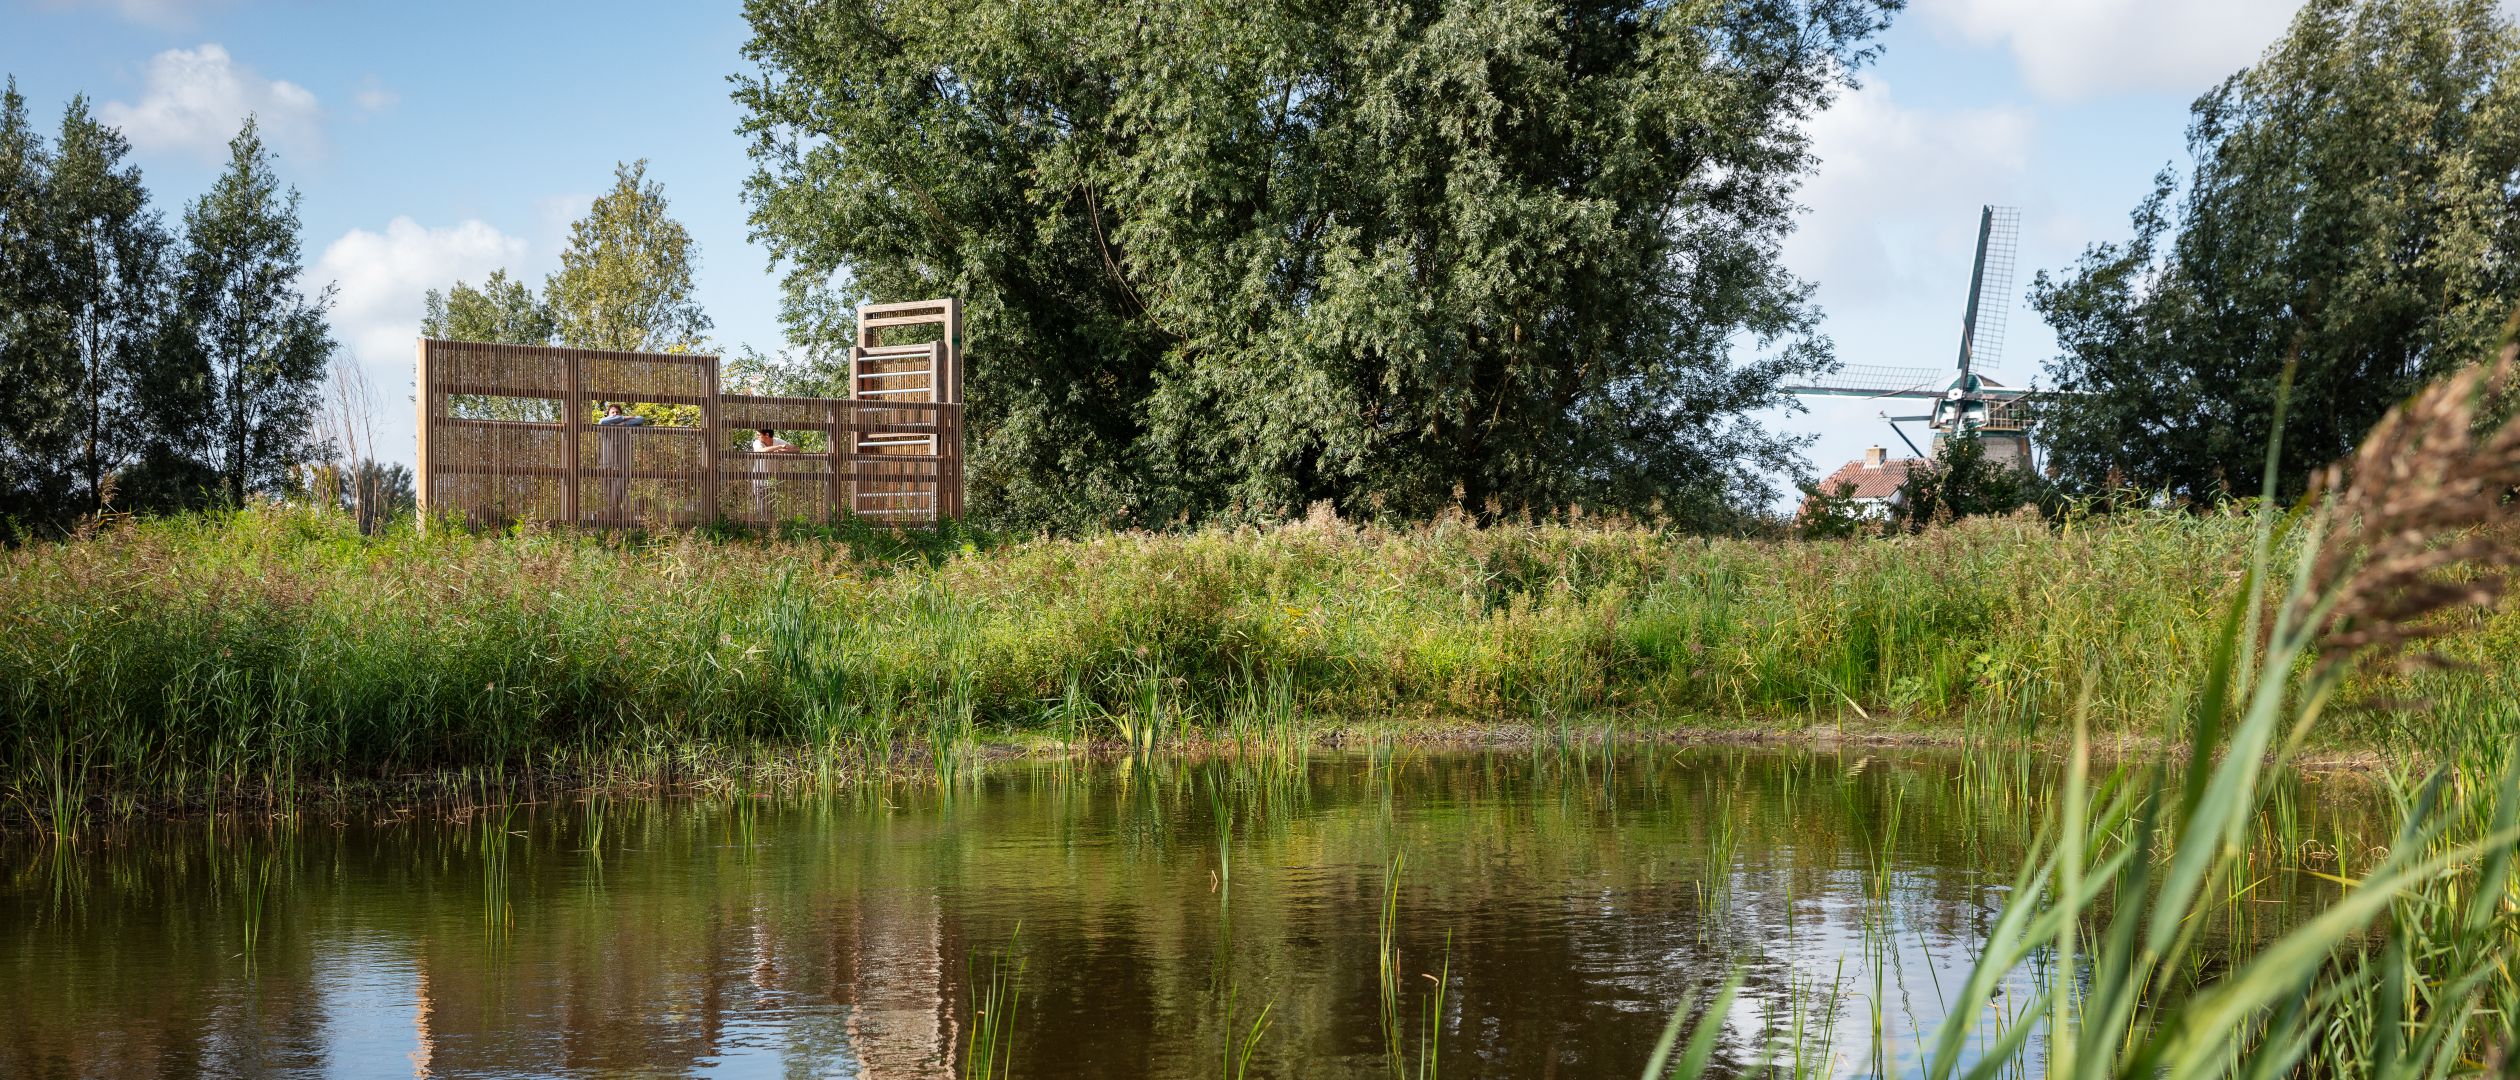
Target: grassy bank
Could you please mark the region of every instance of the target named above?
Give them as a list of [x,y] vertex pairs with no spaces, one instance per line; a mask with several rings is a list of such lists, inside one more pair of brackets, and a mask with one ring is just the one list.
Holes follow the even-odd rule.
[[[2235,585],[2250,531],[2243,517],[2128,516],[2063,525],[1987,520],[1904,540],[1812,543],[1709,541],[1619,525],[1374,529],[1320,521],[1271,529],[1003,542],[975,536],[601,539],[405,531],[364,539],[330,515],[263,510],[120,525],[81,541],[30,545],[0,556],[0,752],[18,805],[109,795],[123,806],[290,794],[305,785],[449,770],[649,773],[756,756],[848,761],[999,735],[1159,744],[1183,738],[1287,736],[1325,724],[1595,726],[1604,723],[2047,736],[2069,703],[2087,697],[2100,732],[2170,739],[2204,661],[2217,606]],[[2477,617],[2446,649],[2478,666],[2457,674],[2357,679],[2347,699],[2430,697],[2430,713],[2349,709],[2317,734],[2335,748],[2437,744],[2520,730],[2512,702],[2520,616]]]

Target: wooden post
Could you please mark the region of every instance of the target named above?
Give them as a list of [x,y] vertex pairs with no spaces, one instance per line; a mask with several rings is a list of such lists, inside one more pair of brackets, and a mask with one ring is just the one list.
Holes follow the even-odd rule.
[[939,523],[949,514],[949,468],[946,459],[947,392],[949,387],[948,360],[950,353],[949,336],[940,336],[939,340],[931,344],[928,400],[933,405],[927,451],[931,458],[928,508],[931,525]]
[[937,401],[958,403],[962,402],[963,356],[959,299],[948,298],[943,301],[944,306],[943,341],[945,345],[944,378],[935,395]]
[[582,524],[580,501],[581,473],[580,435],[584,419],[582,392],[581,366],[575,350],[568,350],[561,355],[566,372],[566,385],[563,401],[564,408],[563,445],[564,485],[563,511],[568,526],[574,530]]
[[417,341],[415,349],[416,421],[415,504],[420,522],[425,531],[429,511],[433,504],[432,491],[434,477],[430,461],[430,433],[433,394],[430,366],[429,341],[423,337]]
[[724,433],[721,429],[721,407],[717,357],[703,357],[701,365],[706,383],[703,399],[703,481],[700,504],[701,525],[714,525],[719,515],[720,460]]
[[857,437],[849,433],[849,404],[841,400],[828,400],[822,407],[825,417],[832,421],[832,438],[826,438],[829,445],[824,447],[832,461],[832,512],[828,519],[836,525],[855,508],[849,504],[849,456],[857,452]]
[[947,400],[947,366],[949,351],[946,343],[942,340],[931,343],[929,359],[930,366],[928,395],[931,402],[941,403]]

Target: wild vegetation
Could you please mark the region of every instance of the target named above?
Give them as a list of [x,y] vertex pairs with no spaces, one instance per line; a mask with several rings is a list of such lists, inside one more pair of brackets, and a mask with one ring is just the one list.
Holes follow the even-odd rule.
[[[1700,539],[1624,522],[1354,527],[1326,516],[1280,527],[1015,541],[974,533],[803,532],[782,537],[489,535],[402,527],[364,537],[339,514],[274,507],[220,515],[118,523],[75,541],[29,545],[0,556],[0,752],[20,807],[111,796],[119,807],[294,795],[333,784],[465,769],[646,779],[703,764],[796,754],[832,767],[997,738],[1122,741],[1139,747],[1349,725],[1592,729],[1603,724],[2063,737],[2062,716],[2079,701],[2102,733],[2177,741],[2252,532],[2247,515],[2129,514],[2090,520],[1983,519],[1900,539],[1818,543]],[[2347,702],[2429,697],[2432,711],[2347,710],[2315,733],[2328,748],[2451,746],[2513,732],[2520,616],[2467,614],[2446,648],[2468,671],[2360,676]]]
[[[2333,876],[2348,888],[2276,939],[2224,960],[2211,978],[2196,978],[2201,929],[2256,885],[2250,855],[2270,829],[2265,812],[2285,770],[2323,727],[2355,671],[2400,660],[2453,631],[2440,617],[2497,605],[2520,558],[2506,531],[2520,474],[2520,424],[2483,421],[2520,375],[2510,346],[2494,360],[2437,383],[2381,420],[2351,461],[2312,474],[2325,499],[2294,516],[2260,505],[2240,585],[2225,601],[2196,692],[2177,714],[2186,726],[2186,752],[2093,782],[2085,706],[2077,705],[2070,774],[2039,841],[2023,860],[1972,970],[1948,1006],[1921,1075],[2088,1077],[2510,1075],[2520,1045],[2520,758],[2507,731],[2434,757],[2396,786],[2397,835]],[[1705,1012],[1670,1076],[1703,1075],[1734,989],[1728,985]],[[1998,1000],[2004,980],[2027,965],[2052,973],[2026,1006]],[[1675,1015],[1645,1079],[1658,1080],[1680,1041],[1683,1016]],[[2279,484],[2278,453],[2270,449],[2263,473],[2270,496]],[[1993,1009],[2006,1018],[1989,1037],[1981,1020]]]

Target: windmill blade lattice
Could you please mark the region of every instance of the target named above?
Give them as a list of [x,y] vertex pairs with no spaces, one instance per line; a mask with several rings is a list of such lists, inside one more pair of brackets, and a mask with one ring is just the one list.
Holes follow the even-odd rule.
[[1938,369],[1864,364],[1845,364],[1833,373],[1816,375],[1786,383],[1784,388],[1797,394],[1875,398],[1933,398],[1939,396],[1949,381],[1949,372]]
[[2020,213],[2017,208],[1988,206],[1983,209],[1980,243],[1969,305],[1969,319],[1961,364],[1962,370],[1985,370],[2000,362],[2013,296],[2013,285],[2018,259]]

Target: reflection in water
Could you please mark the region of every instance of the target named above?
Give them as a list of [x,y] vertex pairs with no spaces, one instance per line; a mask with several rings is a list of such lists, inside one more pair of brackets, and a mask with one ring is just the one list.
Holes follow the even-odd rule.
[[[1247,1056],[1249,1077],[1376,1077],[1430,1045],[1447,1076],[1634,1077],[1674,1007],[1702,1002],[1738,967],[1746,984],[1726,1027],[1733,1062],[1773,1044],[1776,1064],[1808,1074],[1910,1073],[2019,861],[2045,772],[2022,763],[1918,753],[1811,753],[1698,748],[1351,756],[1284,762],[1017,764],[956,784],[795,801],[749,798],[528,805],[447,822],[388,812],[257,829],[194,822],[144,829],[67,854],[13,839],[0,890],[0,1076],[255,1074],[952,1076],[970,1052],[990,954],[1015,949],[1024,975],[1008,1054],[1019,1077],[1227,1076]],[[2323,884],[2275,867],[2222,932],[2254,937]],[[2308,800],[2281,810],[2306,835],[2335,818]],[[2014,1001],[2026,1003],[2050,972],[2016,972]],[[2012,1015],[1975,1018],[1980,1040],[1996,1038]]]

